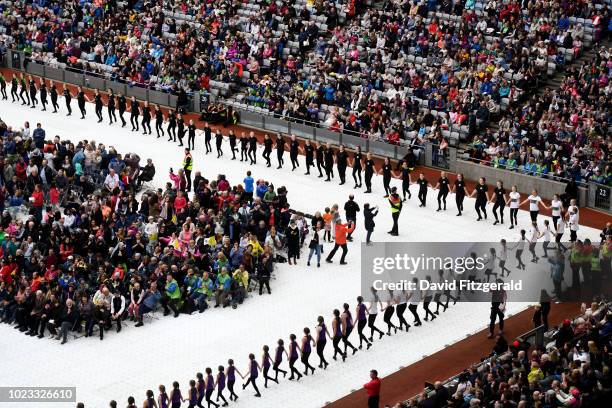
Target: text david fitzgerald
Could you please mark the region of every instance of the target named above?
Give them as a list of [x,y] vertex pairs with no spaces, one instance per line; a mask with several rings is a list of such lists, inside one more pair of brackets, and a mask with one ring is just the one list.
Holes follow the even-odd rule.
[[372,286],[378,291],[393,290],[406,290],[410,291],[421,290],[427,290],[444,292],[445,291],[474,291],[487,292],[503,290],[506,291],[521,291],[523,288],[523,280],[511,280],[507,282],[477,282],[469,280],[458,280],[439,282],[431,282],[425,279],[421,279],[416,282],[407,280],[391,281],[386,281],[379,279],[373,281]]

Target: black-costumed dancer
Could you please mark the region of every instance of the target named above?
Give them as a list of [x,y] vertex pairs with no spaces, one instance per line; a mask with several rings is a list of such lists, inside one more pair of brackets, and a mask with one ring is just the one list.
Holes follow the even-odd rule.
[[356,150],[353,156],[352,169],[352,174],[355,184],[354,188],[362,188],[362,161],[363,157],[361,147],[357,146]]
[[308,375],[308,370],[310,369],[312,374],[314,374],[315,368],[309,363],[309,359],[312,352],[312,347],[315,346],[316,348],[316,343],[313,337],[310,332],[310,330],[307,326],[303,331],[304,335],[301,342],[301,361],[304,365],[305,370],[303,375]]
[[262,361],[261,365],[263,373],[264,379],[264,387],[267,388],[268,380],[275,382],[278,384],[278,380],[269,376],[268,374],[270,369],[273,362],[269,352],[269,347],[264,344],[263,349]]
[[[493,225],[497,225],[499,223],[504,224],[504,208],[507,200],[506,193],[505,189],[501,180],[497,180],[493,195],[490,202],[494,203],[493,210],[495,221]],[[499,208],[499,219],[497,212]]]
[[355,313],[357,318],[357,327],[359,338],[359,349],[362,349],[364,340],[365,341],[367,349],[371,348],[371,344],[368,340],[363,331],[367,324],[367,318],[368,311],[366,306],[363,302],[363,297],[358,295],[357,300],[357,304]]
[[344,353],[346,356],[348,347],[352,349],[354,355],[358,349],[354,346],[352,344],[349,340],[350,335],[354,328],[353,318],[349,309],[349,304],[344,302],[343,308],[344,310],[341,316],[342,326],[342,340],[344,344]]
[[243,391],[250,383],[256,392],[255,397],[262,397],[256,384],[256,380],[259,372],[261,368],[255,358],[255,354],[249,354],[249,359],[248,372],[249,377],[246,383],[243,384]]
[[484,215],[485,221],[487,218],[486,205],[489,200],[488,187],[486,184],[486,179],[482,176],[472,192],[469,197],[476,195],[475,208],[478,215],[477,221],[481,221]]
[[329,365],[324,356],[324,352],[327,341],[327,338],[331,338],[330,334],[324,322],[324,318],[320,315],[317,320],[318,323],[316,329],[317,334],[316,343],[316,350],[320,360],[319,368],[327,369],[328,364]]
[[461,216],[463,211],[463,204],[466,194],[466,185],[462,173],[458,173],[457,178],[454,183],[452,192],[455,194],[455,199],[458,212],[455,216]]

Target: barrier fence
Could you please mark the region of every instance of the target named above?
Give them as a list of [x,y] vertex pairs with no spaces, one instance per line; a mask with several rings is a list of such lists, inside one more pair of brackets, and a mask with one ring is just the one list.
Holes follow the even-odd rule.
[[[350,149],[355,149],[359,146],[363,151],[397,160],[402,159],[411,147],[409,143],[392,144],[385,141],[363,136],[356,132],[331,130],[321,124],[302,120],[297,122],[292,118],[279,116],[260,108],[247,108],[222,100],[240,114],[240,124],[272,132],[295,135],[300,138],[313,140],[322,143],[341,144]],[[476,180],[481,177],[485,177],[489,180],[502,180],[505,186],[517,185],[519,192],[528,193],[535,188],[542,197],[550,199],[555,194],[563,193],[565,187],[565,183],[554,180],[523,174],[459,159],[455,139],[450,139],[451,146],[440,150],[438,145],[430,143],[417,147],[418,164],[457,173],[463,173],[467,179]],[[41,77],[80,86],[118,93],[157,105],[177,107],[177,96],[170,93],[109,79],[92,72],[58,68],[45,64],[27,60],[22,51],[10,50],[0,61],[0,65]],[[579,204],[611,213],[611,187],[593,183],[579,187]],[[194,92],[190,97],[188,111],[199,113],[212,96],[204,92]]]

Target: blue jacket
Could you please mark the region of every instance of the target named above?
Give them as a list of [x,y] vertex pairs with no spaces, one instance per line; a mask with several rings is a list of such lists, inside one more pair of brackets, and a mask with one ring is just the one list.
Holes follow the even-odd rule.
[[42,149],[44,146],[45,137],[46,133],[44,129],[40,128],[35,128],[32,134],[32,138],[36,147],[37,148]]

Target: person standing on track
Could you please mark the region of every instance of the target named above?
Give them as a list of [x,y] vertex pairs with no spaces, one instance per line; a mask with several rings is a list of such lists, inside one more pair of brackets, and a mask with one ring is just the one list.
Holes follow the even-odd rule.
[[277,169],[282,169],[282,167],[284,163],[283,157],[285,150],[285,141],[283,137],[279,134],[277,136],[275,148],[276,148],[277,158],[278,164]]
[[412,183],[410,174],[411,170],[408,166],[408,162],[403,162],[401,168],[402,190],[403,197],[403,201],[406,201],[406,195],[408,195],[408,199],[412,198],[411,197],[410,186]]
[[[489,202],[494,202],[493,210],[494,218],[495,216],[495,221],[493,225],[497,225],[501,219],[501,224],[503,224],[504,216],[504,209],[506,201],[506,196],[502,181],[499,180],[496,182],[496,186],[494,190],[494,193]],[[498,218],[497,210],[499,209],[500,217]]]
[[122,128],[126,126],[128,124],[127,123],[123,116],[127,109],[127,101],[125,96],[120,93],[118,95],[118,104],[119,118],[121,119],[122,123]]
[[[502,335],[504,326],[504,311],[505,313],[507,295],[506,291],[502,289],[491,291],[491,308],[489,330],[489,334],[487,338],[491,339],[494,335],[494,331],[496,320],[499,317],[499,334]],[[498,279],[496,283],[503,283],[502,279]]]
[[396,187],[391,187],[391,194],[388,199],[390,205],[391,213],[393,221],[393,227],[388,233],[393,236],[398,236],[399,232],[398,231],[398,221],[403,207],[403,203],[397,191]]
[[254,132],[252,130],[249,135],[248,144],[248,157],[250,160],[250,164],[252,165],[256,165],[256,155],[258,140]]
[[336,163],[340,180],[339,186],[345,184],[346,180],[346,170],[348,166],[348,154],[345,149],[343,145],[340,145],[339,150],[336,155]]
[[187,132],[188,136],[188,147],[191,151],[195,150],[195,144],[196,128],[197,130],[195,123],[193,119],[190,119]]
[[268,134],[264,134],[264,150],[262,155],[263,157],[266,161],[266,167],[271,167],[271,161],[270,157],[272,152],[273,145],[273,141],[272,140]]
[[314,158],[315,150],[311,143],[309,139],[307,139],[305,143],[304,149],[305,153],[306,169],[306,171],[305,175],[310,175],[310,167],[314,167]]
[[[345,203],[344,208],[346,218],[348,222],[356,226],[357,214],[360,210],[359,206],[354,200],[354,194],[349,194],[349,200]],[[348,241],[352,241],[352,231],[348,233],[347,238]]]
[[212,130],[210,127],[208,122],[206,122],[203,129],[205,137],[205,154],[211,153],[212,151],[211,142],[212,134]]
[[180,112],[177,116],[177,134],[179,143],[179,147],[183,147],[183,140],[185,133],[185,122],[182,114]]
[[193,158],[192,156],[189,148],[185,148],[185,155],[183,161],[182,166],[186,180],[186,191],[189,192],[191,191],[192,182],[191,178],[191,174],[193,167]]
[[370,370],[370,381],[364,385],[368,396],[368,408],[379,408],[380,397],[381,381],[378,377],[378,373],[377,370]]
[[296,138],[295,135],[291,135],[290,146],[290,158],[292,166],[292,171],[299,167],[298,154],[299,156],[299,143]]

